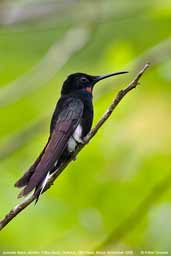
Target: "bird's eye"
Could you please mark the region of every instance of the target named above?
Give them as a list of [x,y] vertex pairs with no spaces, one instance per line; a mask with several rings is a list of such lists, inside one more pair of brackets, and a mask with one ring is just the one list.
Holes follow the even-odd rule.
[[80,80],[81,83],[87,83],[88,81],[89,80],[85,77],[81,77]]

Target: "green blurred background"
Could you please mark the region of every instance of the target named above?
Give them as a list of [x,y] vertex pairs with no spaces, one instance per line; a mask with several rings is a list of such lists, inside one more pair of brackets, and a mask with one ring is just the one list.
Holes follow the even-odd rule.
[[141,249],[148,250],[167,250],[171,253],[171,182],[164,185],[164,193],[159,197],[154,191],[148,209],[141,209],[141,214],[137,215],[120,241],[116,242],[110,235],[128,216],[132,216],[134,211],[151,192],[152,188],[171,172],[170,166],[171,152],[171,117],[170,113],[171,101],[171,0],[146,0],[142,1],[130,0],[91,0],[84,1],[68,0],[0,1],[0,117],[1,121],[0,130],[0,170],[1,174],[0,185],[0,214],[1,218],[14,206],[19,202],[17,195],[18,191],[13,185],[39,154],[48,137],[50,119],[60,92],[61,84],[68,74],[79,71],[97,75],[109,72],[123,70],[130,70],[129,74],[121,77],[108,79],[95,88],[94,93],[95,118],[94,123],[99,119],[119,89],[126,86],[145,62],[151,62],[151,67],[141,79],[141,85],[126,96],[111,117],[100,130],[90,143],[79,155],[76,162],[72,163],[59,177],[49,191],[43,195],[37,206],[31,205],[13,220],[0,234],[0,250],[89,250],[101,246],[105,251],[106,245],[115,250],[134,250],[134,255],[139,255]]

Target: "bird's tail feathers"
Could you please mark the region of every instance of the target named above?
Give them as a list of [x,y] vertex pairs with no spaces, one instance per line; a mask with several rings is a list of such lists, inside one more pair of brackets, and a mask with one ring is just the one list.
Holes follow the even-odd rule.
[[35,169],[32,167],[15,183],[15,187],[20,188],[21,188],[27,185],[30,179],[33,174]]
[[[35,204],[37,203],[39,198],[45,187],[51,175],[50,172],[48,172],[41,182],[37,185],[34,192],[33,193],[33,194],[35,198],[36,199]],[[25,192],[27,187],[27,186],[18,194],[18,198],[24,197],[27,196],[28,193]]]
[[34,195],[36,199],[35,202],[35,204],[38,202],[39,198],[45,187],[51,175],[49,171],[43,180],[36,188],[34,192]]
[[[36,168],[40,161],[44,153],[49,141],[49,138],[48,141],[46,145],[39,156],[33,164],[23,176],[15,183],[15,187],[21,188],[27,186],[36,169]],[[22,194],[22,193],[23,192],[19,193]]]

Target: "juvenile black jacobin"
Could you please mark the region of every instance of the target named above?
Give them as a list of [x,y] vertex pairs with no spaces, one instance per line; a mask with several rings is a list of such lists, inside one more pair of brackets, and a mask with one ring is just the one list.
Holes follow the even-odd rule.
[[101,80],[113,76],[123,74],[128,72],[122,71],[100,76],[94,76],[83,73],[77,73],[69,75],[67,79],[64,81],[61,92],[61,96],[57,103],[54,113],[52,117],[50,128],[50,135],[47,143],[43,150],[37,159],[25,174],[16,182],[15,186],[19,188],[24,187],[22,191],[20,192],[19,197],[25,196],[31,192],[34,188],[34,194],[37,201],[47,182],[50,175],[54,172],[58,170],[59,166],[69,158],[75,150],[78,144],[83,142],[83,138],[87,135],[91,128],[93,119],[93,114],[92,93],[94,85]]

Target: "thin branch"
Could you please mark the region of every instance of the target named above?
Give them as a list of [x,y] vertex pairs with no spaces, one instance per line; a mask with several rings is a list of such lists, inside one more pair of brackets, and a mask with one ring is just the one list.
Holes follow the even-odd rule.
[[[84,140],[85,144],[79,145],[76,151],[69,161],[60,166],[60,167],[51,177],[48,182],[46,188],[45,186],[44,192],[51,187],[51,186],[60,173],[69,165],[71,161],[75,159],[75,157],[85,146],[96,134],[100,128],[111,115],[114,110],[126,94],[133,89],[137,87],[139,80],[149,66],[149,64],[145,64],[145,65],[135,78],[125,89],[121,89],[113,100],[111,104],[108,108],[107,110],[99,121],[96,125],[85,138]],[[28,206],[35,200],[34,196],[32,195],[21,203],[16,206],[11,210],[9,212],[0,222],[0,230],[1,230],[18,214]]]
[[158,199],[170,188],[171,178],[171,174],[169,171],[169,174],[165,177],[153,187],[149,194],[147,195],[137,207],[123,222],[121,222],[119,226],[115,228],[107,238],[101,243],[99,247],[95,249],[95,251],[99,251],[99,250],[107,248],[111,246],[114,246],[129,233],[136,227],[147,213],[150,208],[156,201]]

